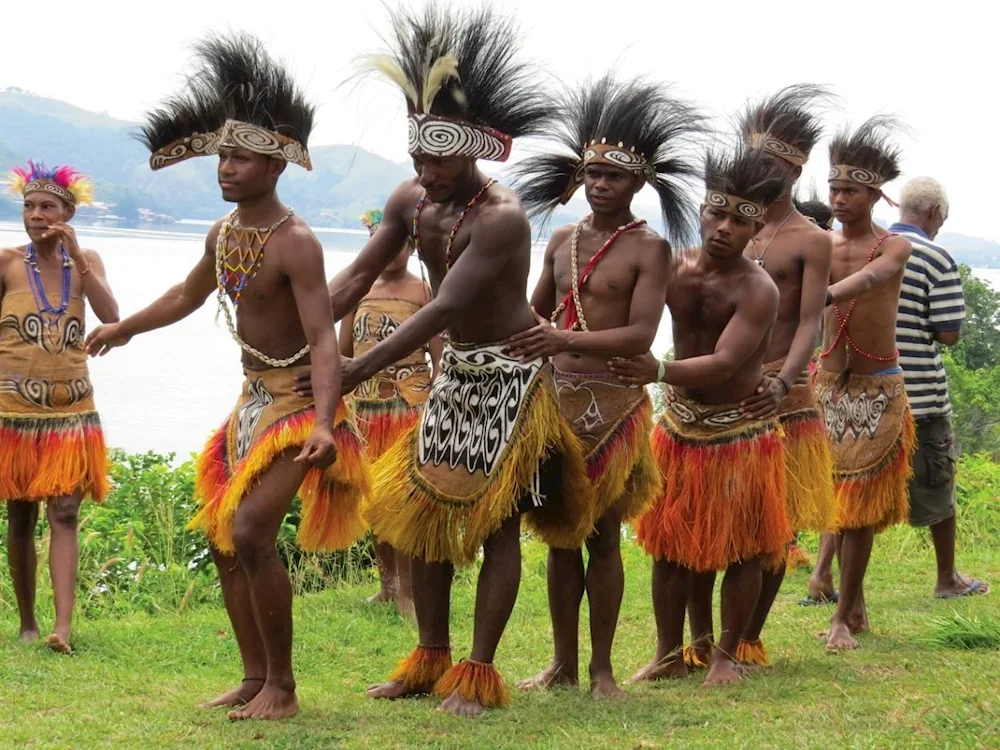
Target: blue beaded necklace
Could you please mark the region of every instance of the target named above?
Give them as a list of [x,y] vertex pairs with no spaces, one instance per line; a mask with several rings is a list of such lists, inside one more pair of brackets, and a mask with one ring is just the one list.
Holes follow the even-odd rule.
[[43,318],[46,327],[56,326],[68,309],[70,298],[72,264],[69,255],[64,246],[60,245],[62,260],[62,274],[61,297],[59,308],[52,307],[45,293],[39,269],[37,256],[33,243],[29,243],[26,249],[24,261],[30,268],[28,277],[38,312]]

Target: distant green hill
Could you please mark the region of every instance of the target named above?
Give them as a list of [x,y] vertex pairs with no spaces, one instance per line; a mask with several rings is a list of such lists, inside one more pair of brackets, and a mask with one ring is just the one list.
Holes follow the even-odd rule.
[[[138,207],[179,218],[212,219],[230,210],[222,200],[216,182],[214,160],[198,158],[155,173],[147,167],[148,153],[134,138],[135,124],[87,111],[61,101],[39,97],[13,89],[0,92],[0,155],[4,165],[20,163],[30,158],[43,159],[49,164],[70,163],[93,177],[98,200],[117,205],[114,213],[135,220]],[[280,189],[282,197],[310,222],[335,227],[358,227],[358,217],[366,209],[383,205],[393,187],[413,173],[409,164],[399,164],[353,146],[335,145],[311,148],[314,169],[311,173],[292,166],[282,180]],[[0,206],[0,215],[16,212],[16,204],[6,199]]]

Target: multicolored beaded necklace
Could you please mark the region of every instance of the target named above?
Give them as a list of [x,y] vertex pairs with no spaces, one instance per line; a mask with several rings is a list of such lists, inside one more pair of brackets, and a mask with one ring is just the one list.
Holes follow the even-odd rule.
[[69,305],[71,290],[72,262],[64,246],[60,245],[62,260],[62,270],[60,304],[57,308],[51,305],[44,290],[43,284],[39,268],[37,255],[33,243],[29,243],[25,252],[24,262],[30,269],[28,276],[30,286],[36,303],[36,307],[46,327],[53,327],[58,325],[61,319],[65,315]]
[[[266,243],[275,231],[293,216],[294,211],[290,208],[286,215],[267,228],[245,227],[239,224],[238,209],[234,209],[224,221],[220,229],[217,244],[217,279],[220,290],[227,290],[232,297],[234,307],[238,307],[240,298],[248,283],[255,277],[263,262]],[[229,247],[230,239],[233,244]]]
[[[452,265],[452,253],[454,241],[468,213],[479,201],[488,189],[497,182],[491,177],[470,200],[459,216],[448,237],[446,248],[446,273]],[[419,218],[426,199],[426,191],[418,200],[413,217],[412,230],[413,243],[422,266],[421,270],[423,275],[423,266],[424,260],[420,243]]]
[[[256,275],[262,264],[266,244],[275,231],[292,217],[294,211],[290,208],[287,214],[269,227],[263,228],[241,226],[238,222],[238,209],[234,209],[227,217],[220,228],[216,246],[216,268],[218,311],[223,313],[231,336],[241,349],[272,367],[288,367],[301,359],[311,351],[307,344],[291,357],[283,359],[272,358],[244,341],[237,331],[233,315],[228,302],[231,296],[233,310],[237,310],[241,295],[247,285]],[[235,245],[230,249],[228,241],[232,238]]]
[[[580,221],[575,227],[571,244],[571,292],[563,300],[552,314],[550,321],[555,323],[563,312],[567,310],[565,327],[568,331],[578,327],[584,331],[589,330],[583,313],[582,304],[580,298],[580,290],[586,282],[599,261],[621,235],[630,230],[646,224],[644,219],[634,220],[617,228],[590,260],[585,267],[582,275],[578,275],[578,242],[584,224],[592,220],[592,214]],[[572,301],[573,307],[569,306]]]
[[[842,315],[838,303],[833,305],[839,327],[835,338],[830,347],[821,353],[822,358],[828,358],[838,346],[843,338],[852,350],[859,355],[870,360],[880,362],[891,362],[897,359],[899,353],[898,348],[892,356],[873,355],[860,348],[853,339],[847,330],[847,326],[857,303],[857,298],[853,298],[846,315]],[[867,262],[872,263],[876,253],[887,238],[897,235],[893,233],[887,233],[878,239],[870,254]]]

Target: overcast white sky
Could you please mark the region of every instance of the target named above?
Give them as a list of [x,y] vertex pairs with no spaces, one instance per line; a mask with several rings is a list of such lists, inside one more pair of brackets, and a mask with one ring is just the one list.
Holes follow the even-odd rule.
[[[945,229],[1000,240],[992,202],[1000,176],[995,139],[1000,116],[995,80],[1000,67],[996,5],[990,2],[921,3],[884,0],[814,2],[663,0],[496,0],[516,12],[525,30],[525,52],[567,84],[617,65],[623,74],[643,72],[678,84],[679,90],[720,116],[735,111],[746,99],[798,81],[831,84],[843,99],[843,110],[831,117],[830,129],[880,111],[898,114],[913,134],[904,140],[904,177],[928,174],[944,182],[953,206]],[[0,73],[0,87],[15,86],[118,117],[133,119],[177,87],[188,53],[187,45],[207,30],[244,29],[261,36],[274,55],[286,59],[321,108],[311,144],[353,143],[397,161],[406,159],[404,111],[400,95],[374,79],[361,87],[341,86],[356,55],[375,49],[385,10],[374,0],[299,2],[247,0],[180,0],[151,4],[105,0],[87,3],[50,0],[4,3],[5,48]],[[825,148],[819,147],[806,170],[823,186],[827,167]],[[898,194],[899,182],[886,187],[889,194]]]

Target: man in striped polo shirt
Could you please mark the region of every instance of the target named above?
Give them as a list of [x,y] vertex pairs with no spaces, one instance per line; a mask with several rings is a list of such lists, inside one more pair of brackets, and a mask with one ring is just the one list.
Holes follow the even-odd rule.
[[955,566],[955,485],[956,453],[946,375],[937,344],[953,346],[958,342],[965,309],[960,276],[955,262],[946,249],[932,242],[948,216],[949,204],[942,186],[932,178],[918,177],[905,184],[900,199],[900,220],[889,231],[901,234],[911,241],[913,249],[907,264],[901,290],[897,320],[897,345],[907,393],[917,429],[917,448],[913,463],[914,474],[909,486],[911,526],[930,527],[937,563],[937,583],[933,594],[940,599],[988,593],[988,583],[960,575]]

